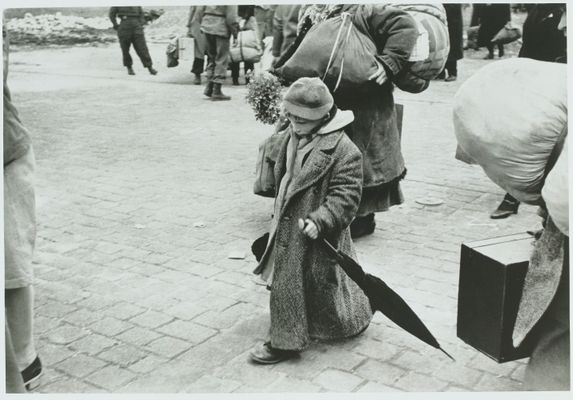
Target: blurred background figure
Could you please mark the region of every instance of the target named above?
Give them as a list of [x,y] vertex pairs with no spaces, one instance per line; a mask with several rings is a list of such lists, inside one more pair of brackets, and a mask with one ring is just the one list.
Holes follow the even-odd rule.
[[[255,13],[255,6],[249,5],[238,5],[239,25],[239,31],[254,31],[259,42],[259,47],[261,42],[256,19],[254,15]],[[230,66],[233,83],[233,85],[239,85],[240,66],[240,62],[231,62]],[[254,63],[249,61],[244,61],[244,67],[245,83],[248,84],[250,79],[249,74],[254,71]],[[240,47],[245,44],[239,44]]]
[[559,24],[565,11],[565,4],[550,4],[533,4],[524,23],[523,28],[522,46],[519,53],[519,57],[523,57],[530,58],[542,61],[562,61],[566,56],[566,38],[564,32],[559,29]]
[[[156,75],[157,71],[153,68],[151,59],[144,35],[144,27],[146,20],[142,7],[135,6],[131,7],[117,7],[115,6],[110,8],[109,17],[112,23],[113,27],[118,33],[118,37],[123,57],[123,64],[127,69],[129,75],[136,75],[132,67],[133,63],[129,50],[132,44],[144,67],[147,68],[150,74]],[[120,18],[120,24],[117,23],[117,18]]]
[[272,53],[273,57],[273,66],[280,57],[291,45],[295,40],[297,36],[297,29],[299,18],[299,12],[302,6],[300,3],[295,5],[280,5],[276,8],[273,19],[273,49]]
[[[488,55],[485,56],[485,59],[494,59],[494,44],[490,42],[494,37],[511,19],[511,13],[510,4],[496,3],[498,4],[474,4],[474,8],[472,18],[472,26],[480,25],[477,45],[480,47],[487,47],[488,51]],[[504,57],[504,48],[502,44],[498,44],[498,57]]]
[[191,6],[187,25],[188,29],[188,37],[192,37],[194,40],[194,59],[191,71],[195,76],[193,83],[196,85],[201,85],[201,75],[204,71],[204,67],[206,50],[206,45],[205,38],[201,30],[201,21],[197,17],[197,13],[196,13],[198,6]]
[[[7,356],[7,389],[21,391],[23,383],[28,390],[36,387],[42,374],[42,365],[34,343],[34,302],[33,269],[32,261],[36,236],[36,224],[34,178],[35,160],[30,134],[20,120],[17,109],[13,104],[7,84],[9,42],[3,29],[4,94],[3,99],[4,211],[4,219],[5,319],[7,335],[6,340]],[[18,377],[18,371],[21,375],[21,381]]]
[[277,6],[275,5],[256,5],[255,8],[254,15],[257,22],[257,26],[259,35],[259,40],[262,42],[265,37],[273,35],[273,18],[275,10]]
[[229,61],[230,39],[231,35],[236,41],[238,33],[238,6],[234,5],[227,6],[202,6],[197,11],[199,20],[201,21],[201,30],[205,36],[206,42],[206,49],[208,58],[207,71],[208,82],[204,91],[204,95],[210,98],[214,101],[229,100],[232,98],[223,94],[221,88],[225,80]]
[[443,5],[446,11],[446,15],[448,24],[448,29],[450,44],[450,50],[444,71],[443,70],[438,79],[444,79],[448,82],[457,80],[457,60],[462,59],[463,57],[463,19],[462,4],[447,3]]

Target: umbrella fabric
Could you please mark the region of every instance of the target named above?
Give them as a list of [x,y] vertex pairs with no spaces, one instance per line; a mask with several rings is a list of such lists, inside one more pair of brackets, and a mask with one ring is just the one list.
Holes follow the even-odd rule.
[[450,358],[454,360],[441,346],[417,315],[399,295],[394,291],[383,281],[379,278],[364,272],[361,266],[345,253],[339,251],[324,238],[323,243],[336,259],[341,267],[350,278],[362,289],[369,299],[373,311],[380,311],[396,324],[411,334],[428,344],[442,351]]

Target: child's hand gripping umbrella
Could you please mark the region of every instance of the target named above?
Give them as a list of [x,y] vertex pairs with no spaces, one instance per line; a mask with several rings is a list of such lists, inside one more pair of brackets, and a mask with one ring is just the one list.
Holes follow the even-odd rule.
[[[377,277],[364,272],[361,266],[348,255],[338,250],[326,239],[322,237],[322,241],[325,247],[336,259],[340,266],[351,279],[361,288],[368,298],[373,311],[380,311],[396,324],[411,334],[428,344],[440,350],[455,362],[454,358],[445,351],[417,315],[399,295],[394,291],[383,281]],[[299,224],[300,229],[304,230],[306,225],[304,220],[300,219]]]

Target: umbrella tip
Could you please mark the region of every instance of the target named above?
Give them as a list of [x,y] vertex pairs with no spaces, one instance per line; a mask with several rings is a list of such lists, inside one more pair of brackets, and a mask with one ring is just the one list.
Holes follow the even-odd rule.
[[439,347],[439,351],[440,350],[453,361],[456,361],[450,354],[443,349],[444,348]]

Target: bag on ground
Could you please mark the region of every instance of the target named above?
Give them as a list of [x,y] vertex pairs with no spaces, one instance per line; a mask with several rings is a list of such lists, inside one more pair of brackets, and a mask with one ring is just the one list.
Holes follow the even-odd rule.
[[568,153],[567,138],[565,138],[563,148],[555,164],[547,176],[541,192],[549,214],[555,224],[563,234],[568,236],[569,216],[569,185],[568,162]]
[[178,38],[174,38],[168,43],[166,51],[167,61],[167,67],[169,68],[176,67],[179,63],[178,58],[179,60],[179,45],[178,47],[179,40]]
[[510,22],[508,22],[494,37],[491,42],[495,44],[507,44],[515,41],[521,38],[521,32],[519,28],[515,26]]
[[339,87],[343,89],[361,89],[370,82],[369,78],[378,70],[375,58],[376,47],[372,40],[358,29],[352,21],[352,16],[346,13],[326,20],[312,27],[290,59],[281,67],[277,69],[278,74],[289,81],[294,81],[302,77],[320,77],[333,92]]
[[469,157],[481,166],[490,179],[520,201],[530,204],[540,204],[542,187],[548,162],[555,146],[563,138],[567,124],[567,66],[563,64],[545,62],[524,58],[517,58],[495,62],[483,67],[462,85],[455,96],[453,118],[455,134],[460,147]]
[[237,40],[235,45],[231,46],[230,51],[230,60],[235,63],[242,62],[249,62],[256,63],[260,61],[263,54],[263,50],[257,34],[254,30],[247,30],[243,31],[239,31]]

